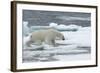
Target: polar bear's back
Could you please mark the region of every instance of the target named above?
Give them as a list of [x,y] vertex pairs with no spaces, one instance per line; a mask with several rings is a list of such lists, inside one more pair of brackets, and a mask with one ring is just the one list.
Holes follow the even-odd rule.
[[54,29],[48,29],[46,30],[42,30],[34,31],[32,34],[32,38],[31,36],[32,40],[36,41],[39,40],[44,41],[48,36],[49,39],[53,39],[54,40],[56,36],[56,34],[60,33],[56,30]]
[[46,34],[45,30],[37,30],[39,31],[34,31],[32,34],[32,39],[35,40],[42,40],[40,39],[44,40],[44,39],[46,35]]

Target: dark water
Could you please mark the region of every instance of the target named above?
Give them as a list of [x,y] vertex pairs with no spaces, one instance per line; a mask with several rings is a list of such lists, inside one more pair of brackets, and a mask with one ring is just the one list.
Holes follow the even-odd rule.
[[84,13],[80,12],[82,13],[78,12],[67,12],[53,11],[46,11],[32,10],[23,10],[23,21],[27,21],[30,23],[28,25],[29,27],[34,26],[49,26],[49,24],[53,22],[53,23],[62,24],[68,25],[73,24],[85,27],[90,26],[91,26],[91,14],[89,13]]

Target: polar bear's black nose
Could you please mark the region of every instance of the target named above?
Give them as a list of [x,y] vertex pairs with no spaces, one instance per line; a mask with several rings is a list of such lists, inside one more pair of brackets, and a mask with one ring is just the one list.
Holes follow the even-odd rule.
[[65,40],[65,37],[63,36],[62,40]]

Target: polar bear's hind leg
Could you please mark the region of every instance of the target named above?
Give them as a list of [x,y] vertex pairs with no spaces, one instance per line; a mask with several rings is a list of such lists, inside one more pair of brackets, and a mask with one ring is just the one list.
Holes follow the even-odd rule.
[[42,41],[41,40],[38,40],[32,44],[36,45],[42,45]]
[[31,47],[31,44],[34,42],[30,40],[26,42],[26,45],[29,47]]

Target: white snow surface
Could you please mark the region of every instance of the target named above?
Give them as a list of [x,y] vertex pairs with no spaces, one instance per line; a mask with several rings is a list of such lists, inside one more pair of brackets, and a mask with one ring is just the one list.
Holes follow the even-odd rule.
[[54,23],[50,23],[49,26],[50,27],[54,27],[55,29],[62,30],[72,30],[77,29],[77,30],[82,28],[82,26],[78,26],[74,24],[67,25]]
[[51,27],[55,27],[59,25],[57,23],[53,23],[53,22],[48,25]]
[[[68,28],[72,29],[76,28],[79,30],[77,31],[61,31],[62,35],[63,34],[65,38],[64,42],[63,40],[56,40],[57,45],[58,44],[62,44],[58,46],[54,46],[46,44],[43,42],[43,44],[38,46],[36,45],[31,45],[31,47],[28,47],[24,44],[29,40],[30,36],[30,33],[29,36],[24,36],[23,39],[24,52],[22,53],[24,53],[23,58],[27,60],[26,61],[24,60],[26,62],[31,62],[26,59],[28,58],[32,59],[31,57],[38,54],[38,55],[42,55],[40,56],[44,57],[43,54],[44,54],[46,55],[44,56],[49,55],[52,53],[58,54],[56,53],[63,54],[68,54],[66,55],[54,55],[55,58],[60,60],[63,61],[70,60],[68,61],[73,60],[83,60],[87,59],[86,60],[91,58],[90,53],[88,53],[88,49],[91,49],[91,27],[83,27],[75,25],[67,25],[69,26],[64,25],[60,24],[62,25],[59,25],[55,23],[51,23],[50,26],[54,26],[52,25],[59,27],[61,29],[66,29]],[[28,49],[29,50],[36,50],[38,51],[24,51]],[[38,48],[42,48],[45,50],[41,51],[43,50],[37,50]],[[84,49],[85,48],[78,48],[81,47],[88,47]],[[75,55],[76,54],[78,55]]]
[[56,28],[62,30],[66,30],[71,29],[69,30],[78,29],[82,27],[80,26],[76,26],[78,25],[71,24],[67,26],[63,24],[58,25]]

